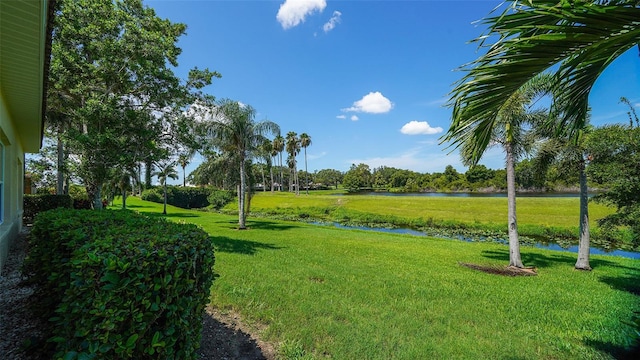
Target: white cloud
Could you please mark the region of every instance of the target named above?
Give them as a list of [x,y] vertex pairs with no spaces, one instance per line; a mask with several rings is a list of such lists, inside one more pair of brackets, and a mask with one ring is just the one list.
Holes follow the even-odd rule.
[[322,12],[326,6],[326,0],[286,0],[280,7],[276,17],[277,19],[285,30],[296,26],[305,21],[306,17],[316,11]]
[[341,22],[341,17],[342,13],[339,11],[334,11],[332,16],[328,22],[323,25],[323,29],[325,33],[327,33],[335,28],[336,25]]
[[353,121],[358,121],[359,119],[359,117],[355,115],[353,115],[349,118]]
[[416,121],[411,121],[406,124],[401,128],[400,132],[407,135],[431,135],[443,132],[443,128],[439,127],[432,127],[425,121],[420,122]]
[[354,102],[352,107],[344,109],[341,111],[350,112],[361,112],[374,114],[385,113],[389,112],[393,107],[393,103],[379,92],[371,92],[364,96],[361,100]]
[[341,119],[346,119],[346,116],[344,115],[339,115],[337,116],[336,117],[336,118]]

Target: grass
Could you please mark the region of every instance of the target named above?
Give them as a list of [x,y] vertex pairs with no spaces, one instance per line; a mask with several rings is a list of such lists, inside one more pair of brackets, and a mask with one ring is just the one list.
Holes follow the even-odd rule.
[[[488,274],[459,265],[459,262],[495,266],[508,264],[508,250],[506,246],[488,243],[470,243],[430,238],[351,230],[264,219],[249,219],[247,231],[236,231],[237,217],[168,207],[169,220],[195,222],[210,234],[216,250],[215,272],[219,275],[212,288],[211,299],[213,307],[238,311],[246,322],[264,326],[260,337],[277,344],[284,358],[390,359],[445,358],[470,359],[595,359],[629,355],[629,349],[637,335],[628,323],[640,308],[640,263],[636,260],[594,255],[591,261],[594,272],[574,271],[575,254],[523,247],[522,255],[525,265],[538,267],[538,277],[507,277]],[[161,205],[129,198],[128,203],[136,210],[158,216],[162,210]],[[257,206],[260,197],[256,197],[252,206]]]

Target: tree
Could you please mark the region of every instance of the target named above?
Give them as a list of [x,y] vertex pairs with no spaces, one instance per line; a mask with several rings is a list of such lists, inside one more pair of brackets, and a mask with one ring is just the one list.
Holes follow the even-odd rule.
[[[474,122],[468,125],[464,131],[455,131],[453,123],[444,138],[446,140],[451,140],[454,144],[462,141],[461,155],[465,164],[473,166],[477,164],[487,147],[480,146],[483,141],[483,134],[489,130],[490,140],[502,146],[505,152],[505,166],[507,178],[508,218],[508,228],[510,261],[509,266],[523,268],[524,266],[521,260],[517,225],[516,204],[515,173],[515,161],[526,151],[525,126],[533,124],[538,124],[547,116],[544,110],[529,111],[528,106],[535,100],[549,91],[549,76],[538,76],[526,84],[505,101],[500,108],[493,121],[488,123]],[[486,125],[492,126],[487,130]]]
[[246,197],[246,162],[257,155],[258,147],[264,142],[266,134],[277,134],[280,130],[277,124],[267,120],[260,122],[255,122],[254,118],[256,113],[254,108],[229,99],[220,100],[211,110],[211,118],[202,124],[211,146],[216,148],[225,153],[230,154],[239,169],[239,185],[238,198],[239,218],[238,225],[239,229],[246,229],[245,203]]
[[340,171],[333,169],[323,169],[318,171],[315,177],[315,181],[321,183],[328,185],[334,185],[337,190],[338,186],[342,181],[343,175]]
[[279,191],[282,191],[283,177],[283,166],[282,153],[284,150],[285,144],[285,140],[280,134],[276,134],[278,135],[273,139],[273,148],[279,155],[280,178],[279,181]]
[[[312,141],[310,136],[306,133],[302,133],[300,136],[300,146],[304,149],[305,167],[305,173],[309,174],[308,173],[307,166],[307,155],[306,148],[312,144]],[[308,177],[305,177],[306,189],[306,194],[308,195],[309,186]]]
[[597,222],[604,229],[606,234],[613,234],[620,228],[627,228],[636,247],[640,241],[640,127],[636,121],[636,126],[615,124],[594,129],[586,141],[586,146],[592,159],[587,171],[591,178],[596,182],[606,186],[606,191],[593,197],[595,201],[614,206],[618,210],[613,214],[609,215]]
[[291,131],[287,133],[286,139],[286,143],[285,147],[288,154],[287,162],[291,173],[290,191],[295,191],[295,195],[299,195],[299,182],[297,178],[297,164],[296,157],[299,153],[301,144],[296,132]]
[[190,162],[190,160],[193,155],[193,153],[189,154],[185,153],[179,155],[177,163],[182,167],[183,173],[183,187],[187,186],[186,185],[186,173],[185,171],[186,167]]
[[477,157],[489,145],[494,124],[504,104],[529,80],[550,69],[555,70],[551,86],[558,94],[553,103],[553,113],[562,114],[563,119],[561,128],[571,133],[579,131],[585,123],[590,90],[598,77],[616,58],[640,42],[640,8],[635,0],[596,1],[578,0],[571,1],[542,0],[513,1],[501,14],[484,19],[483,23],[489,26],[488,32],[474,40],[482,46],[487,39],[495,40],[486,53],[463,68],[467,73],[452,90],[449,104],[453,109],[452,123],[446,137],[459,145],[465,142],[465,134],[470,126],[476,128],[474,145],[470,150]]
[[166,123],[175,119],[164,117],[157,120],[151,113],[167,108],[178,108],[192,102],[197,94],[194,90],[211,83],[211,79],[219,74],[205,70],[192,69],[186,82],[179,81],[171,69],[178,65],[177,58],[181,50],[176,45],[186,28],[185,24],[175,24],[157,17],[153,9],[144,6],[140,0],[93,1],[89,0],[59,0],[57,6],[52,37],[52,55],[50,68],[47,119],[58,125],[67,147],[80,162],[78,172],[96,209],[102,208],[101,187],[108,179],[110,170],[118,166],[131,167],[146,159],[148,165],[152,160],[163,158],[167,154],[157,145]]
[[164,199],[163,206],[163,215],[167,214],[166,208],[167,208],[167,178],[178,179],[178,175],[175,169],[176,162],[166,161],[162,161],[155,164],[159,170],[153,174],[157,176],[160,183],[163,188]]
[[540,136],[545,138],[543,141],[537,144],[537,153],[532,162],[533,166],[534,172],[538,174],[544,174],[553,162],[558,163],[560,167],[564,169],[563,174],[572,173],[575,168],[579,175],[580,197],[579,228],[579,244],[578,255],[575,268],[581,270],[591,270],[589,258],[590,256],[590,237],[588,203],[588,186],[587,181],[586,166],[589,156],[585,144],[586,138],[588,136],[590,129],[586,124],[583,130],[570,136],[562,135],[562,133],[555,130],[555,127],[547,128],[542,128],[538,130]]
[[350,168],[344,175],[343,180],[343,184],[346,189],[350,192],[356,192],[364,188],[370,188],[372,185],[372,181],[373,181],[369,166],[362,163],[357,165],[352,164]]

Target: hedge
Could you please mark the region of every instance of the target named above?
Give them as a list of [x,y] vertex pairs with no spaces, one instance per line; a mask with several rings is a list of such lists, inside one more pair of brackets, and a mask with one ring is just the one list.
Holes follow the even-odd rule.
[[96,211],[60,209],[41,213],[37,216],[31,234],[30,251],[23,267],[31,282],[39,284],[35,296],[42,315],[50,319],[52,326],[48,341],[54,345],[54,359],[196,359],[201,336],[203,311],[209,299],[209,293],[213,278],[214,253],[209,236],[195,225],[171,223],[160,218],[152,218],[128,211]]
[[[167,186],[167,203],[174,206],[187,209],[198,208],[203,208],[211,205],[218,210],[233,199],[235,193],[224,190],[219,190],[212,188],[197,188],[187,187]],[[155,187],[144,191],[141,196],[142,200],[150,201],[158,203],[163,203],[164,199],[164,191],[162,187]]]
[[24,223],[32,223],[36,215],[41,212],[61,207],[66,208],[71,208],[73,204],[71,196],[67,195],[36,194],[35,194],[33,195],[24,195],[23,217]]

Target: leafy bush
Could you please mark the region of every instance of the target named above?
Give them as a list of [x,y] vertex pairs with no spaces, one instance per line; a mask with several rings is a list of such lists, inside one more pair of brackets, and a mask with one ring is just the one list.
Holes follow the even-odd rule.
[[31,248],[25,263],[25,273],[29,275],[31,281],[41,284],[36,297],[54,326],[49,340],[56,345],[54,358],[74,359],[79,358],[122,359],[196,359],[202,326],[202,315],[209,298],[209,291],[213,278],[214,257],[212,243],[205,232],[190,224],[177,224],[127,211],[113,211],[57,210],[42,213],[37,217],[32,231]]
[[38,195],[24,195],[24,208],[23,219],[25,223],[32,223],[36,215],[41,212],[61,207],[66,208],[72,208],[72,198],[68,195],[59,195],[42,194]]
[[[208,196],[213,191],[217,191],[209,188],[197,188],[185,187],[167,186],[167,203],[174,206],[187,209],[196,208],[203,208],[209,206]],[[162,187],[157,187],[143,191],[141,198],[144,200],[159,203],[163,203],[164,199],[164,191]]]
[[209,195],[207,199],[209,203],[214,209],[219,210],[227,204],[233,200],[235,195],[234,192],[223,190],[211,190]]

